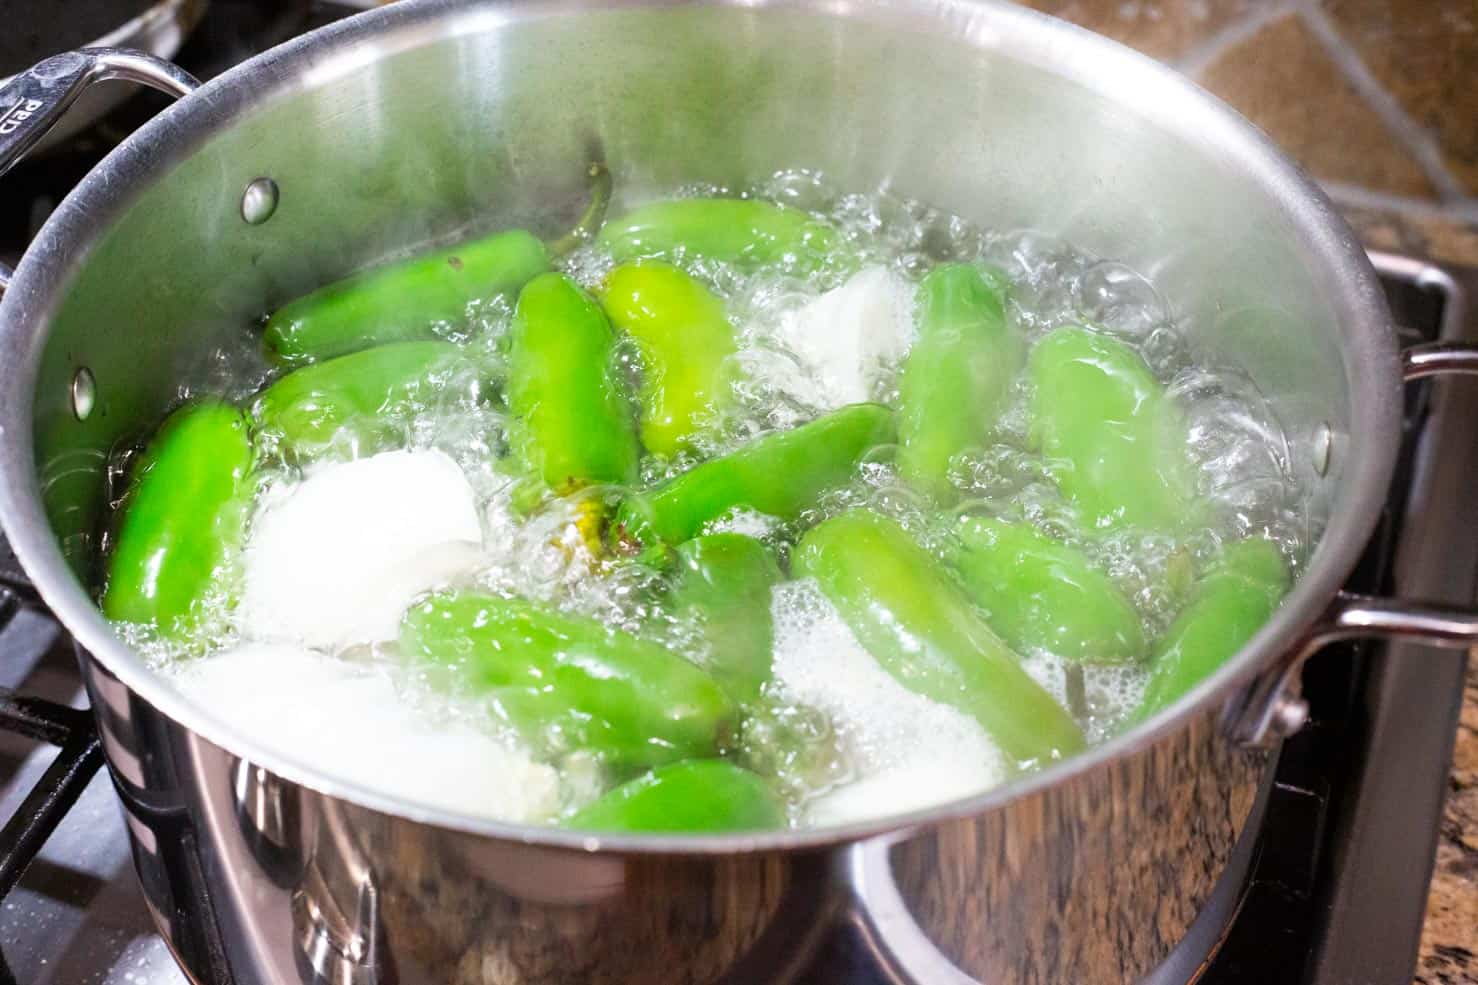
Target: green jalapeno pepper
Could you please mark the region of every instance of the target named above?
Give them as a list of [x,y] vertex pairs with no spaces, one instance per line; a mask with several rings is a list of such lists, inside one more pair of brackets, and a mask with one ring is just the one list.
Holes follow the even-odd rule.
[[644,258],[674,259],[680,257],[709,259],[736,264],[748,269],[777,264],[793,264],[798,270],[819,267],[843,245],[836,229],[800,210],[754,199],[718,198],[691,198],[656,202],[636,209],[604,226],[596,241],[619,262]]
[[721,759],[683,761],[664,766],[614,789],[569,817],[562,826],[573,829],[622,832],[679,832],[712,833],[785,827],[786,817],[783,804],[759,776]]
[[1078,550],[1045,537],[1027,525],[967,516],[954,529],[947,557],[972,599],[985,611],[990,627],[1018,652],[1042,650],[1070,659],[1091,662],[1124,662],[1140,659],[1146,647],[1137,612],[1112,581]]
[[858,639],[886,671],[908,689],[972,716],[1008,756],[1023,765],[1039,765],[1084,748],[1084,735],[1070,716],[1021,666],[1018,658],[991,630],[939,564],[896,521],[866,510],[855,510],[824,521],[806,534],[791,557],[794,576],[814,578]]
[[441,378],[473,371],[471,362],[459,347],[443,341],[396,343],[365,350],[292,371],[268,386],[255,400],[252,413],[261,436],[288,458],[304,458],[328,450],[341,430],[347,433],[360,452],[373,448],[395,429],[392,412],[409,404]]
[[[733,704],[712,676],[659,645],[586,618],[567,615],[528,601],[465,592],[439,594],[411,608],[402,621],[400,644],[404,652],[452,669],[474,688],[488,691],[510,688],[534,689],[551,695],[542,702],[510,698],[509,714],[542,709],[557,716],[574,714],[594,721],[577,740],[596,743],[588,750],[625,765],[649,766],[688,757],[713,755],[737,724]],[[523,721],[520,728],[537,727],[537,723]]]
[[101,600],[102,610],[110,619],[153,626],[164,638],[186,639],[202,626],[202,603],[211,589],[220,586],[244,538],[246,515],[254,489],[251,473],[253,457],[246,421],[238,409],[214,400],[185,405],[170,416],[142,452],[119,512],[115,543],[108,560],[106,585]]
[[770,608],[772,587],[784,578],[770,549],[754,538],[736,533],[719,533],[694,538],[676,548],[676,575],[669,599],[674,615],[695,622],[707,647],[706,667],[737,702],[746,703],[758,700],[762,686],[770,679],[773,642],[773,625]]
[[1123,524],[1171,531],[1193,524],[1200,508],[1196,500],[1184,425],[1165,392],[1138,354],[1121,343],[1078,326],[1054,330],[1035,347],[1028,361],[1034,391],[1031,402],[1032,434],[1048,457],[1059,489],[1079,507],[1085,522],[1101,529]]
[[552,272],[532,279],[520,294],[511,331],[507,395],[511,415],[510,440],[512,456],[520,468],[561,496],[589,484],[634,482],[637,472],[639,449],[628,406],[615,375],[613,331],[599,306],[566,276]]
[[1290,574],[1278,547],[1266,539],[1256,538],[1227,545],[1215,566],[1199,582],[1191,599],[1156,646],[1148,686],[1132,721],[1143,720],[1178,699],[1211,674],[1242,647],[1269,620],[1289,586]]
[[550,269],[551,256],[560,256],[592,238],[602,222],[611,192],[611,176],[601,163],[590,166],[591,200],[574,228],[548,245],[524,230],[504,231],[372,269],[322,287],[281,307],[266,320],[265,341],[269,356],[283,365],[300,365],[384,344],[434,338],[439,325],[464,323],[470,301],[517,290],[537,275]]
[[487,693],[493,716],[542,757],[558,759],[575,752],[588,752],[598,755],[603,764],[624,776],[672,757],[653,744],[651,736],[623,721],[615,721],[590,713],[580,695],[570,693],[571,689],[545,686],[508,686],[493,689]]
[[601,301],[614,326],[636,341],[642,371],[640,432],[643,445],[654,454],[670,456],[687,447],[703,423],[713,421],[728,399],[731,369],[728,360],[736,351],[735,337],[721,300],[690,275],[665,263],[645,262],[619,266],[607,276]]
[[342,355],[377,345],[433,338],[438,323],[463,323],[468,305],[472,300],[517,289],[536,275],[549,269],[550,257],[545,244],[528,232],[514,229],[369,270],[318,289],[277,309],[266,322],[265,341],[269,354],[281,364],[298,365]]
[[793,430],[762,436],[731,454],[703,463],[645,493],[628,498],[617,512],[616,536],[628,546],[658,539],[674,544],[696,537],[705,525],[735,508],[747,508],[786,520],[793,520],[826,490],[842,484],[854,475],[863,456],[873,447],[892,443],[897,436],[893,414],[887,407],[875,404],[850,405]]
[[918,288],[918,336],[902,366],[899,382],[899,471],[905,481],[945,503],[956,498],[948,476],[951,460],[966,449],[978,445],[994,423],[1009,387],[1025,359],[1025,344],[1006,318],[1003,286],[971,264],[947,264],[925,275]]

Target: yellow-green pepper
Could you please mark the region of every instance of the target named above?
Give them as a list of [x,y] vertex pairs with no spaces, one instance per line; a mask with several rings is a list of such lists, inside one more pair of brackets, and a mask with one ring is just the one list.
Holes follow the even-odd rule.
[[244,416],[237,408],[212,399],[185,405],[170,415],[140,455],[120,509],[101,602],[102,611],[111,619],[152,626],[162,637],[184,641],[202,626],[203,602],[213,588],[227,589],[230,568],[244,538],[246,517],[255,485],[252,479],[253,453]]
[[722,759],[683,761],[664,766],[612,790],[566,819],[564,827],[583,830],[617,832],[675,832],[712,833],[779,828],[786,824],[784,805],[760,777]]
[[735,533],[720,533],[697,537],[676,548],[674,583],[668,599],[673,615],[696,624],[706,648],[704,665],[737,701],[744,703],[758,701],[762,686],[770,679],[773,642],[773,625],[770,608],[772,587],[784,578],[771,550],[753,537]]
[[986,273],[971,264],[956,263],[938,267],[923,278],[918,289],[918,335],[901,368],[899,382],[899,472],[904,480],[941,502],[951,502],[957,495],[948,478],[952,458],[980,443],[996,421],[1008,389],[1025,358],[1025,344],[1005,315],[1003,275]]
[[1172,703],[1217,669],[1234,654],[1269,620],[1289,586],[1290,576],[1287,564],[1276,546],[1270,540],[1255,538],[1227,545],[1218,561],[1198,584],[1191,599],[1156,646],[1146,691],[1132,720],[1142,720]]
[[894,520],[861,508],[830,518],[806,533],[791,557],[794,576],[814,578],[858,639],[886,671],[908,689],[972,716],[1006,754],[1023,767],[1044,764],[1084,748],[1084,736],[1074,720],[1022,667],[1017,656],[996,636],[940,565]]
[[992,629],[1018,652],[1046,651],[1075,661],[1116,663],[1138,660],[1145,654],[1145,640],[1136,610],[1108,577],[1080,551],[1044,536],[1025,524],[1014,524],[981,517],[964,517],[952,530],[947,557],[971,598],[982,608]]
[[[712,676],[662,646],[585,617],[569,615],[532,602],[472,592],[439,593],[411,608],[403,618],[399,640],[403,652],[453,670],[456,677],[475,690],[509,696],[502,710],[524,731],[534,731],[548,723],[523,719],[523,714],[547,715],[557,724],[582,718],[590,722],[571,738],[589,744],[588,751],[625,766],[649,766],[685,758],[714,755],[736,727],[736,708]],[[509,688],[548,694],[544,700],[518,699]]]
[[1052,331],[1030,354],[1032,434],[1047,457],[1056,484],[1077,507],[1086,524],[1099,529],[1127,525],[1174,532],[1193,524],[1202,509],[1195,495],[1185,425],[1164,390],[1139,355],[1120,342],[1079,326]]
[[607,276],[600,300],[615,327],[636,341],[642,372],[640,430],[643,445],[654,454],[670,456],[690,446],[694,436],[705,423],[712,424],[728,401],[731,381],[731,358],[738,347],[722,301],[692,276],[668,264],[653,261],[618,266]]

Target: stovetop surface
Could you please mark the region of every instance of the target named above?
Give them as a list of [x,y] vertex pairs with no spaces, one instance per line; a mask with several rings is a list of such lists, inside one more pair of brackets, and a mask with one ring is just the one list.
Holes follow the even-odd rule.
[[[1157,985],[1198,980],[1206,985],[1409,981],[1422,918],[1456,706],[1446,682],[1462,678],[1462,655],[1347,644],[1318,655],[1305,673],[1305,693],[1312,705],[1311,725],[1284,745],[1255,842],[1248,845],[1249,871],[1228,896],[1230,924],[1212,926],[1214,958],[1202,969],[1207,946],[1188,949],[1151,979]],[[93,778],[0,910],[0,985],[188,985],[154,928],[134,880],[122,818],[105,772]],[[1435,523],[1454,495],[1452,474],[1437,459],[1478,464],[1478,401],[1444,383],[1410,388],[1401,478],[1351,588],[1372,593],[1407,592],[1458,602],[1471,600],[1478,562],[1474,530]],[[13,263],[30,235],[71,186],[107,150],[163,104],[144,93],[62,150],[42,161],[27,162],[6,177],[0,205],[0,258]],[[79,708],[86,706],[70,642],[43,611],[16,603],[3,586],[14,581],[14,561],[0,548],[0,687]],[[284,38],[352,11],[343,5],[299,0],[214,0],[199,30],[177,60],[203,79]],[[1391,259],[1381,267],[1404,345],[1440,337],[1478,337],[1463,308],[1464,286],[1478,290],[1478,272],[1458,272],[1459,281],[1421,263]],[[0,731],[0,821],[11,816],[55,757],[54,748]],[[811,980],[863,985],[887,981],[844,930],[823,946]],[[1431,427],[1433,408],[1464,426]],[[1421,502],[1407,502],[1414,487]]]

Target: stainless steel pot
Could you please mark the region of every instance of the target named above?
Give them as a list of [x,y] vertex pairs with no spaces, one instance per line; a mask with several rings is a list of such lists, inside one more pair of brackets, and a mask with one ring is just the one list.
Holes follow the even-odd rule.
[[[1369,261],[1324,197],[1247,123],[1171,72],[1084,31],[1005,4],[936,0],[669,3],[537,1],[403,4],[356,17],[268,52],[204,86],[140,53],[83,52],[42,63],[0,96],[0,167],[11,163],[93,79],[123,75],[184,97],[117,149],[55,210],[0,302],[0,520],[45,599],[75,635],[147,899],[182,963],[199,982],[776,982],[793,975],[826,925],[845,920],[901,981],[1122,982],[1149,976],[1176,947],[1210,948],[1227,905],[1225,870],[1239,864],[1270,746],[1303,721],[1296,683],[1301,660],[1327,638],[1362,633],[1406,634],[1466,646],[1478,637],[1473,613],[1338,594],[1380,509],[1395,455],[1403,371]],[[395,249],[469,225],[515,224],[577,200],[592,141],[622,181],[746,183],[785,167],[821,168],[845,188],[888,186],[997,227],[1034,226],[1152,273],[1204,353],[1245,369],[1277,408],[1322,536],[1303,577],[1273,621],[1215,677],[1142,728],[1042,773],[939,809],[840,829],[727,837],[606,837],[507,825],[397,801],[263,749],[180,696],[111,631],[88,594],[108,449],[147,431],[214,351],[264,308]],[[1472,352],[1427,348],[1410,357],[1405,376],[1478,365]]]
[[[117,2],[97,3],[80,13],[95,31],[104,23],[109,27],[88,44],[93,47],[124,47],[142,50],[163,58],[173,57],[203,15],[208,0],[157,0],[146,7],[138,2]],[[89,35],[77,33],[87,27],[71,22],[50,23],[36,30],[38,18],[33,12],[26,31],[14,30],[0,38],[0,65],[6,73],[22,69],[43,55],[73,46]],[[119,105],[129,92],[121,87],[103,87],[91,91],[46,138],[35,150],[40,151],[75,135]],[[8,19],[18,19],[18,10],[0,8],[0,13]],[[14,78],[8,75],[0,80],[0,87],[8,85]]]

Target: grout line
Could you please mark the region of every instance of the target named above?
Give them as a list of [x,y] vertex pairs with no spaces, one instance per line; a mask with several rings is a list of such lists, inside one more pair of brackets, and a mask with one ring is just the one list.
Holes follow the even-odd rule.
[[1478,224],[1478,199],[1468,198],[1456,202],[1441,203],[1426,199],[1408,197],[1370,189],[1366,187],[1334,181],[1322,180],[1318,183],[1336,203],[1385,212],[1394,212],[1418,218],[1460,223]]
[[1173,63],[1173,67],[1195,80],[1225,52],[1250,39],[1270,23],[1294,11],[1296,6],[1293,0],[1283,0],[1261,9],[1253,10],[1241,19],[1228,25],[1193,47]]
[[1314,0],[1300,0],[1298,5],[1303,21],[1320,42],[1328,55],[1349,83],[1383,122],[1395,140],[1415,159],[1440,195],[1447,200],[1463,199],[1467,194],[1463,186],[1447,168],[1436,140],[1428,131],[1413,119],[1371,72],[1358,55],[1344,40],[1335,27]]

